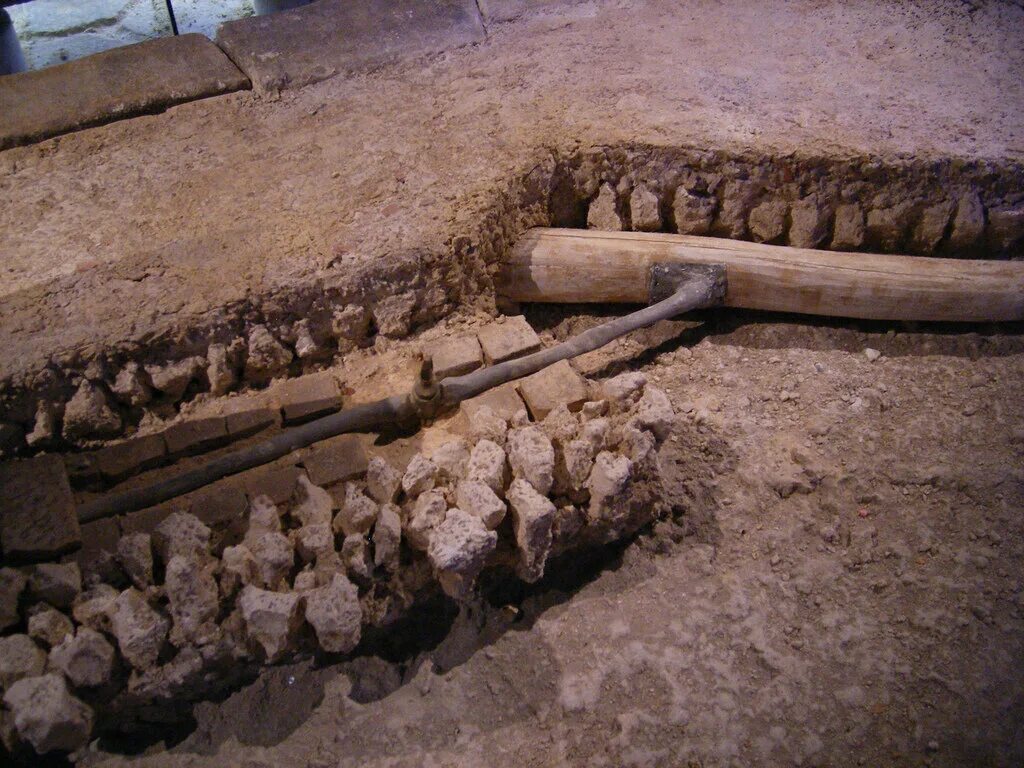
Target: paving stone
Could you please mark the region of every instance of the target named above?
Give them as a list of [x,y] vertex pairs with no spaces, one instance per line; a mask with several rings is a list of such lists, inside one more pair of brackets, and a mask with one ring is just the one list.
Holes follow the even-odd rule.
[[136,438],[100,449],[92,454],[91,459],[96,469],[102,477],[108,480],[118,480],[150,467],[158,465],[166,455],[166,444],[162,435],[157,434]]
[[285,424],[291,424],[306,421],[327,413],[337,411],[341,406],[342,399],[338,383],[330,373],[323,373],[301,377],[284,382],[272,394],[281,406]]
[[121,516],[118,520],[122,535],[126,535],[134,533],[152,533],[161,522],[175,512],[188,512],[189,501],[180,497],[160,504]]
[[104,518],[81,525],[82,547],[67,557],[75,561],[85,576],[95,575],[106,581],[117,577],[118,567],[116,561],[117,545],[121,534],[116,518]]
[[162,433],[166,443],[168,453],[173,456],[202,451],[226,440],[227,436],[226,421],[224,417],[217,416],[180,422],[170,427]]
[[435,376],[438,379],[466,374],[482,366],[482,356],[480,344],[475,336],[462,336],[451,340],[440,341],[427,347],[426,352],[432,356]]
[[489,408],[496,416],[507,421],[511,419],[517,412],[526,408],[524,403],[517,390],[515,382],[509,382],[463,402],[460,407],[468,419],[472,419],[476,411],[485,406]]
[[479,332],[478,337],[485,359],[490,365],[519,357],[539,350],[541,346],[540,338],[522,315],[506,318],[502,321],[489,324]]
[[368,462],[361,440],[356,435],[342,435],[315,445],[303,461],[310,480],[314,485],[325,487],[332,484],[357,478],[366,473]]
[[0,464],[0,544],[5,561],[51,558],[74,548],[80,543],[80,530],[66,470],[61,457],[54,455],[45,455],[34,458]]
[[190,512],[206,525],[217,532],[213,546],[216,551],[220,551],[223,547],[240,541],[244,531],[248,500],[241,483],[236,480],[219,483],[190,495]]
[[233,439],[249,436],[280,424],[280,412],[276,409],[265,407],[257,407],[252,409],[226,414],[225,418],[227,433]]
[[61,65],[4,77],[0,83],[0,149],[22,144],[143,113],[150,113],[171,105],[246,88],[249,81],[218,47],[201,34],[186,34],[181,36],[159,38],[106,51]]
[[276,504],[282,504],[288,501],[294,493],[302,470],[295,466],[280,466],[255,470],[242,475],[242,486],[250,501],[262,495],[268,496]]
[[390,61],[484,41],[483,26],[474,0],[370,0],[356,4],[345,0],[321,0],[315,3],[282,13],[257,16],[229,22],[219,28],[216,41],[249,77],[258,90],[271,91],[318,82],[340,73],[368,71]]
[[567,360],[563,360],[519,381],[519,391],[534,420],[541,421],[560,404],[565,404],[570,411],[578,412],[589,397],[586,381],[572,367]]

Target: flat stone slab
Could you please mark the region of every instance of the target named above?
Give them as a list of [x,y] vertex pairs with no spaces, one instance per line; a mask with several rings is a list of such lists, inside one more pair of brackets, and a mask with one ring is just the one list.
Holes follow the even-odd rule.
[[310,482],[323,487],[335,483],[354,479],[366,473],[368,460],[361,441],[357,436],[349,434],[339,436],[317,444],[303,460]]
[[572,368],[568,361],[563,360],[523,379],[519,383],[519,392],[526,404],[534,420],[538,421],[542,420],[559,405],[564,404],[573,412],[578,411],[588,399],[588,387],[583,377]]
[[390,61],[450,49],[484,40],[484,29],[474,0],[372,0],[356,3],[345,0],[321,0],[310,5],[279,13],[227,22],[218,29],[216,41],[249,77],[257,90],[272,91],[314,83],[341,73],[367,71]]
[[520,410],[525,410],[526,407],[517,390],[515,382],[510,382],[487,391],[473,398],[462,402],[460,408],[467,418],[471,418],[473,414],[483,406],[490,408],[496,415],[505,420],[510,420]]
[[486,361],[490,364],[496,364],[532,353],[540,349],[542,343],[536,333],[522,315],[503,318],[486,326],[479,332],[478,337]]
[[0,78],[0,150],[139,114],[156,112],[175,104],[248,88],[249,81],[217,46],[199,33],[159,38],[106,51],[61,65]]
[[280,404],[285,424],[293,424],[309,420],[321,415],[339,410],[342,402],[341,393],[338,383],[328,371],[289,380],[280,385],[271,396]]
[[200,419],[181,422],[170,427],[161,434],[166,442],[167,452],[171,457],[204,450],[226,441],[228,436],[225,417],[209,417]]
[[466,374],[475,370],[482,365],[481,347],[476,337],[468,335],[448,340],[443,340],[428,346],[425,351],[432,356],[435,376],[438,379]]
[[142,470],[159,464],[166,456],[166,446],[163,436],[156,434],[135,438],[100,449],[93,454],[92,460],[100,475],[107,480],[118,480]]
[[80,530],[65,466],[60,456],[50,454],[0,465],[0,545],[4,561],[44,559],[51,558],[77,547],[80,542]]

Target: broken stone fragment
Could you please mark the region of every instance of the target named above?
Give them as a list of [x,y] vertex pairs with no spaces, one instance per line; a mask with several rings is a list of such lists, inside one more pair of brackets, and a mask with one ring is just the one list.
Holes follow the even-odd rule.
[[115,588],[107,584],[100,583],[83,592],[76,601],[72,608],[72,616],[77,623],[99,631],[109,631],[111,627],[110,616],[114,609],[114,604],[119,594]]
[[338,351],[342,353],[350,351],[363,344],[367,337],[370,327],[371,316],[364,306],[356,305],[347,305],[334,311],[332,318],[332,331],[337,341]]
[[16,634],[0,638],[0,689],[8,689],[16,682],[21,679],[42,674],[46,664],[46,654],[27,634]]
[[928,255],[934,252],[945,234],[948,224],[953,213],[954,203],[950,201],[944,201],[925,209],[913,231],[910,242],[911,252],[920,254]]
[[41,563],[33,567],[28,578],[28,593],[34,600],[45,602],[56,608],[63,609],[70,607],[81,591],[82,581],[80,569],[76,562],[63,563]]
[[305,475],[299,475],[296,493],[297,502],[290,512],[291,516],[303,526],[325,524],[330,525],[332,521],[333,503],[330,493],[326,490],[313,484]]
[[118,401],[133,408],[138,408],[148,403],[152,398],[152,393],[148,383],[148,378],[139,364],[133,361],[127,363],[123,369],[119,372],[110,386],[110,390]]
[[464,511],[477,516],[489,530],[495,530],[504,518],[506,511],[506,505],[494,492],[490,487],[480,482],[468,480],[460,482],[456,488],[456,505]]
[[602,417],[593,419],[585,424],[580,433],[580,438],[588,443],[591,449],[591,457],[607,447],[611,428],[611,422],[606,418]]
[[12,712],[15,726],[20,737],[32,745],[37,753],[44,754],[55,750],[72,751],[79,749],[87,743],[92,730],[93,720],[92,710],[69,692],[64,678],[56,673],[23,679],[12,686],[4,695],[4,704]]
[[48,648],[52,648],[60,644],[69,635],[74,635],[74,625],[66,615],[45,605],[30,614],[28,621],[28,635]]
[[187,557],[204,557],[209,555],[210,529],[191,513],[175,512],[159,523],[152,534],[152,545],[164,564],[168,563],[171,558],[179,555]]
[[786,227],[786,216],[788,212],[788,206],[785,202],[776,200],[763,202],[751,210],[748,221],[748,227],[754,242],[769,243],[780,240],[785,233]]
[[279,533],[282,528],[280,511],[268,495],[258,495],[250,503],[245,541],[251,541],[266,533]]
[[58,432],[57,424],[58,418],[57,408],[52,402],[40,401],[37,406],[34,424],[32,431],[26,435],[26,441],[30,447],[41,447],[51,442]]
[[373,563],[369,545],[364,535],[357,533],[346,536],[342,543],[340,558],[347,573],[362,580],[367,580],[371,578],[373,573]]
[[316,573],[312,570],[303,570],[298,573],[295,578],[292,586],[293,591],[302,593],[316,588],[317,584],[317,580]]
[[514,477],[526,479],[542,495],[549,493],[553,483],[554,461],[554,451],[551,441],[538,426],[529,426],[509,431],[507,442],[508,458]]
[[416,292],[408,291],[403,293],[390,295],[383,298],[374,307],[372,312],[379,334],[389,338],[402,338],[408,335],[411,329],[413,311],[416,305]]
[[245,543],[251,552],[256,562],[262,583],[268,590],[276,590],[286,585],[294,564],[294,549],[292,543],[285,534],[277,532],[271,532],[258,535]]
[[654,232],[661,230],[662,222],[659,200],[657,196],[648,186],[641,184],[633,189],[629,199],[632,229],[635,231]]
[[533,485],[521,479],[515,479],[510,485],[507,496],[511,511],[519,557],[516,568],[517,573],[522,580],[533,583],[543,576],[546,560],[551,548],[552,538],[552,528],[556,511],[554,506],[549,499],[538,492]]
[[632,420],[642,428],[650,430],[659,441],[664,441],[670,435],[675,423],[675,414],[667,394],[662,390],[652,387],[648,387],[638,402],[635,414]]
[[162,393],[165,398],[171,402],[177,402],[182,398],[189,386],[207,366],[207,362],[203,357],[192,356],[166,365],[146,365],[145,370],[154,389]]
[[993,209],[989,211],[986,238],[988,245],[993,252],[999,254],[1014,253],[1024,237],[1024,206],[1015,208]]
[[469,592],[475,579],[485,565],[487,558],[497,546],[497,534],[486,527],[480,517],[457,508],[448,509],[445,519],[434,528],[428,549],[428,557],[437,574],[439,582],[447,595],[460,600]]
[[811,195],[794,203],[790,211],[791,223],[788,238],[789,244],[794,247],[805,248],[815,248],[824,240],[828,233],[829,228],[830,210],[816,195]]
[[400,510],[395,504],[384,504],[380,509],[374,528],[373,534],[374,562],[376,566],[385,568],[391,572],[397,572],[399,564],[400,548],[402,525]]
[[114,649],[101,633],[86,627],[81,627],[75,635],[67,637],[63,642],[52,649],[49,658],[54,667],[60,670],[75,687],[96,687],[104,685],[110,681],[115,658]]
[[949,242],[951,249],[958,252],[969,252],[979,245],[984,231],[985,219],[984,207],[976,191],[972,191],[965,194],[959,199],[953,221]]
[[21,572],[14,569],[5,567],[0,569],[0,633],[15,625],[19,622],[18,606],[19,598],[27,582],[26,578]]
[[567,406],[563,403],[550,411],[539,424],[544,433],[556,444],[565,442],[574,439],[579,428],[579,418],[571,412]]
[[873,246],[887,253],[900,252],[907,224],[907,215],[910,211],[910,203],[903,203],[898,205],[886,208],[876,208],[869,211],[867,215],[866,226],[866,233]]
[[217,583],[214,577],[215,561],[207,558],[199,559],[179,555],[172,558],[167,565],[164,586],[173,623],[170,634],[170,642],[179,648],[187,644],[206,644],[217,637],[217,629],[215,622],[219,608]]
[[440,481],[455,482],[466,477],[470,453],[469,444],[464,440],[459,438],[454,440],[446,441],[435,449],[430,457],[438,468]]
[[220,396],[230,391],[237,382],[237,374],[233,362],[230,358],[227,346],[223,344],[210,344],[207,353],[207,378],[209,382],[211,395]]
[[66,439],[72,442],[84,439],[112,436],[118,434],[123,426],[120,415],[111,408],[102,389],[88,380],[83,380],[75,394],[65,407],[63,423],[63,434]]
[[153,558],[151,536],[146,533],[134,533],[122,536],[119,540],[117,546],[117,559],[133,584],[142,591],[153,584]]
[[717,205],[717,200],[712,196],[703,196],[692,194],[682,187],[678,187],[673,204],[673,213],[677,233],[685,235],[706,235],[710,230]]
[[634,464],[641,465],[649,458],[655,455],[656,439],[653,434],[645,429],[638,429],[632,426],[625,425],[620,432],[619,450],[631,460]]
[[334,543],[334,535],[330,524],[318,523],[303,526],[292,532],[295,549],[303,563],[315,562],[318,557],[328,551],[333,551]]
[[301,598],[299,594],[292,592],[271,592],[252,586],[246,586],[240,594],[238,602],[249,640],[259,648],[268,662],[274,662],[286,654],[301,624],[300,606]]
[[225,547],[221,557],[220,590],[223,597],[231,597],[239,588],[252,584],[262,584],[259,567],[251,551],[243,544]]
[[499,497],[504,496],[504,489],[508,473],[507,468],[505,451],[495,443],[485,439],[478,442],[472,449],[467,469],[467,479],[483,483],[491,488]]
[[384,459],[375,456],[370,459],[367,466],[366,482],[367,490],[370,496],[379,503],[386,503],[395,501],[401,484],[401,475]]
[[294,328],[295,332],[295,347],[296,355],[302,360],[312,360],[323,355],[323,349],[313,336],[310,329],[308,320],[304,319],[296,323]]
[[591,443],[584,439],[576,439],[562,445],[556,452],[556,460],[554,476],[554,492],[559,495],[574,495],[584,488],[592,467],[595,452]]
[[624,507],[632,469],[632,462],[624,456],[604,451],[597,455],[590,476],[586,483],[591,496],[588,512],[589,519],[596,522],[613,522],[624,515],[627,511]]
[[758,195],[759,189],[753,183],[743,180],[735,180],[725,183],[722,205],[717,217],[712,226],[712,232],[717,236],[735,239],[741,239],[745,236],[747,229],[747,216]]
[[592,400],[584,403],[581,410],[582,417],[586,421],[604,416],[608,411],[608,402],[605,400]]
[[305,619],[313,628],[320,646],[324,650],[331,653],[348,653],[358,645],[361,636],[362,614],[357,588],[341,573],[334,575],[330,583],[307,592],[305,603]]
[[244,373],[245,379],[255,384],[266,384],[274,378],[285,374],[293,358],[293,353],[281,344],[264,325],[256,325],[251,330],[248,337],[248,349]]
[[628,407],[640,397],[646,384],[646,376],[639,372],[627,372],[618,375],[604,382],[602,386],[602,390],[606,398],[620,407]]
[[322,586],[330,582],[336,573],[340,573],[344,574],[346,570],[340,554],[332,549],[332,551],[325,553],[317,558],[313,571],[316,583],[316,586]]
[[840,205],[836,208],[833,235],[830,247],[833,250],[854,250],[862,247],[865,236],[865,220],[863,211],[859,205],[854,203]]
[[447,505],[444,494],[438,490],[433,490],[420,495],[415,502],[405,524],[405,535],[411,547],[421,551],[426,551],[429,545],[429,538],[433,528],[443,520],[447,509]]
[[623,229],[623,225],[617,210],[617,204],[615,192],[610,184],[602,184],[596,198],[590,203],[587,218],[587,228],[592,229],[610,231],[618,231]]
[[436,482],[438,472],[438,468],[432,461],[418,452],[412,457],[402,478],[401,486],[406,495],[410,498],[416,497],[420,494],[433,488]]
[[136,669],[144,671],[153,667],[156,663],[169,630],[169,622],[147,603],[142,593],[132,587],[120,593],[113,603],[110,619],[112,633],[117,640],[121,655]]
[[341,507],[333,522],[333,530],[337,533],[342,533],[347,536],[355,534],[364,534],[372,528],[378,512],[378,504],[364,494],[357,484],[347,482]]

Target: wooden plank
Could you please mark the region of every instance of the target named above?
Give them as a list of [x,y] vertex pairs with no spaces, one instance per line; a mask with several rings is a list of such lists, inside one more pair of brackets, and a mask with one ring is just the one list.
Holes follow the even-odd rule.
[[720,263],[727,267],[728,283],[726,306],[854,318],[935,321],[999,321],[1024,319],[1024,262],[969,260],[822,251],[715,238],[664,234],[539,228],[526,232],[514,246],[498,277],[498,292],[510,300],[524,302],[610,303],[615,302],[646,303],[649,265],[659,262]]

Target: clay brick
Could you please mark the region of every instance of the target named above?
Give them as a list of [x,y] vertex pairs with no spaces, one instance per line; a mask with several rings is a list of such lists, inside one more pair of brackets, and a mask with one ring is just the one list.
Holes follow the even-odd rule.
[[100,449],[92,454],[92,462],[102,477],[109,480],[119,480],[143,469],[158,465],[166,454],[166,445],[162,435],[149,435],[136,438]]
[[354,479],[366,473],[368,460],[360,439],[354,435],[342,435],[315,445],[303,462],[308,474],[309,479],[313,484],[323,487],[331,484]]
[[263,407],[226,414],[225,418],[228,435],[233,439],[239,438],[254,434],[274,426],[278,426],[280,422],[280,412],[274,409]]
[[461,408],[467,417],[471,417],[474,412],[482,406],[487,406],[497,415],[506,420],[510,419],[520,410],[524,410],[526,407],[517,390],[514,382],[509,383],[492,389],[462,403]]
[[242,482],[244,490],[250,501],[258,496],[263,495],[270,497],[275,504],[282,504],[288,501],[293,495],[301,470],[294,466],[266,468],[242,474]]
[[480,344],[475,336],[463,336],[451,340],[441,341],[427,347],[425,351],[432,356],[435,376],[438,379],[466,374],[482,366],[482,356]]
[[506,318],[502,321],[489,324],[479,332],[478,337],[485,359],[490,365],[519,357],[539,350],[541,346],[540,339],[522,315]]
[[572,411],[578,411],[588,399],[588,388],[586,382],[571,366],[568,361],[564,360],[523,379],[519,383],[519,391],[534,420],[540,421],[546,417],[551,410],[563,403]]
[[44,455],[31,459],[11,462],[0,465],[0,544],[5,560],[26,560],[52,558],[77,546],[80,542],[80,530],[65,466],[59,455]]
[[300,377],[283,383],[275,394],[281,407],[285,424],[302,422],[339,409],[341,405],[341,395],[339,387],[333,376],[326,373]]
[[162,433],[166,443],[168,453],[172,455],[180,455],[193,452],[197,452],[226,440],[227,436],[226,422],[224,417],[211,417],[201,419],[186,421],[172,426]]

